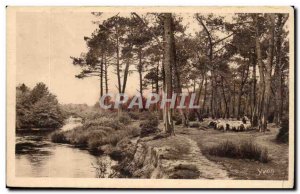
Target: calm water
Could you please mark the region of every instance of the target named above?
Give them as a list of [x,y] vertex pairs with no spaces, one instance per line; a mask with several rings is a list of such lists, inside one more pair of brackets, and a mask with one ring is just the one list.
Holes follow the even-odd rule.
[[[70,145],[52,143],[50,140],[50,134],[53,132],[43,131],[32,131],[30,132],[25,132],[17,133],[16,144],[16,176],[27,177],[64,177],[81,178],[85,177],[92,178],[97,177],[97,173],[95,167],[98,159],[107,164],[111,164],[111,161],[108,156],[95,156],[91,154],[86,150],[76,148]],[[61,130],[69,130],[81,124],[78,120],[71,118]],[[108,174],[111,169],[107,169]]]

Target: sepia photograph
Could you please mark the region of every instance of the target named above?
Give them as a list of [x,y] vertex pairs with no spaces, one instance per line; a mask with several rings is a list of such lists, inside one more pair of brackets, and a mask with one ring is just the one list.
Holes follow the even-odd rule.
[[294,36],[294,7],[20,7],[8,6],[6,10],[7,20],[7,56],[6,143],[7,149],[6,162],[7,186],[29,188],[192,188],[294,188],[294,182]]

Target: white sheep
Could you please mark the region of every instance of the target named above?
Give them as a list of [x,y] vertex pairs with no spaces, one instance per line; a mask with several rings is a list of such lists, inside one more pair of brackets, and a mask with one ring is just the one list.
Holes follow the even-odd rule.
[[228,130],[239,131],[245,131],[250,129],[251,127],[250,121],[245,123],[243,121],[235,120],[230,120],[218,119],[218,120],[211,122],[215,124],[214,128],[218,130],[220,130],[224,131],[224,132]]

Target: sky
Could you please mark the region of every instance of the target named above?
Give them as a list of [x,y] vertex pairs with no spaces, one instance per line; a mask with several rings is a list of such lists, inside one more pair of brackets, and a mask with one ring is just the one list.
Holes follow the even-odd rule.
[[[17,68],[17,84],[24,83],[32,89],[38,82],[44,82],[48,87],[51,93],[56,95],[60,103],[66,104],[71,103],[80,104],[85,103],[89,105],[95,104],[99,98],[99,78],[94,77],[83,79],[78,79],[74,76],[81,72],[80,68],[73,65],[70,56],[79,57],[81,53],[88,51],[84,40],[84,36],[90,36],[93,31],[97,28],[97,24],[92,23],[98,19],[88,11],[60,11],[56,9],[55,11],[27,11],[18,12],[16,21],[17,31],[16,44]],[[180,14],[183,16],[183,25],[189,25],[186,33],[193,33],[200,30],[199,25],[194,21],[192,13]],[[129,95],[133,95],[137,93],[139,87],[138,82],[138,73],[133,73],[128,78],[126,91]],[[112,73],[112,66],[109,70],[109,92],[117,93],[117,79],[116,75]],[[104,13],[100,19],[105,19],[117,13]],[[129,13],[119,13],[123,16],[129,15]],[[130,68],[134,70],[134,64]]]
[[[37,11],[35,12],[17,12],[17,41],[16,45],[17,67],[17,84],[24,83],[32,89],[38,82],[44,82],[52,93],[56,95],[60,103],[75,103],[79,104],[84,103],[91,105],[95,104],[99,98],[99,79],[95,77],[91,78],[79,79],[74,76],[80,72],[80,68],[73,65],[70,56],[79,57],[82,52],[86,52],[87,48],[84,40],[84,36],[90,36],[93,31],[98,27],[91,22],[96,20],[94,15],[87,11],[79,12],[74,12],[70,11],[66,12],[47,12]],[[134,72],[128,79],[127,93],[132,95],[137,93],[138,85],[137,79],[138,75]],[[115,74],[109,73],[109,86],[110,92],[117,92],[116,83],[117,78]],[[101,16],[104,20],[112,14],[108,14]],[[186,21],[188,24],[190,21]]]
[[78,57],[83,52],[87,50],[83,37],[88,36],[98,27],[90,21],[94,20],[94,16],[86,12],[71,12],[67,14],[62,12],[58,13],[42,12],[19,12],[17,15],[17,69],[17,84],[24,83],[32,88],[37,82],[44,82],[48,87],[50,91],[56,95],[60,103],[81,103],[94,104],[97,100],[99,96],[99,81],[95,78],[81,80],[74,77],[80,72],[79,68],[73,66],[70,56],[74,56]]

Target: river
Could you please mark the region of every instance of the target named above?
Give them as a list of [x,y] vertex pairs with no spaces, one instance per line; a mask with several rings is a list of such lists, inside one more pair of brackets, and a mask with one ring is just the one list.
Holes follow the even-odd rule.
[[[50,136],[53,131],[41,130],[37,129],[33,131],[29,131],[17,132],[16,139],[16,177],[54,177],[77,178],[95,178],[99,177],[98,170],[96,170],[97,164],[101,163],[105,163],[107,167],[106,169],[105,176],[106,178],[111,172],[110,167],[113,163],[108,156],[95,156],[90,154],[88,150],[76,148],[71,145],[52,143],[50,139]],[[60,130],[71,130],[75,127],[81,125],[80,119],[75,118],[71,118],[67,119],[66,123]]]

